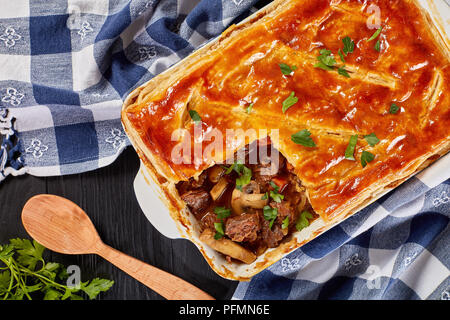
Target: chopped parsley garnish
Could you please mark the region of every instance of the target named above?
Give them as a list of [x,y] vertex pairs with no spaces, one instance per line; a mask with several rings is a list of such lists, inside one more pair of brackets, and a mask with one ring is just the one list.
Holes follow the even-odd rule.
[[[322,49],[320,52],[320,56],[316,58],[319,62],[314,65],[314,67],[324,69],[322,70],[330,71],[334,70],[336,61],[330,50]],[[342,40],[344,44],[344,48],[341,52],[341,49],[338,50],[338,53],[342,62],[345,63],[344,54],[352,53],[354,49],[354,42],[348,37],[346,37]],[[345,65],[337,69],[338,74],[342,75],[350,79],[350,76],[346,70],[345,71]]]
[[247,114],[250,114],[252,110],[253,106],[253,103],[250,103],[246,109]]
[[270,221],[269,225],[269,229],[271,229],[274,221],[275,221],[276,218],[278,213],[278,210],[267,205],[263,207],[263,215],[265,220]]
[[238,161],[234,163],[233,163],[230,167],[226,168],[225,174],[230,174],[233,170],[237,173],[239,174],[241,173],[244,166],[245,165]]
[[295,66],[290,66],[284,63],[280,63],[279,66],[283,75],[290,75],[298,68]]
[[365,137],[363,138],[367,141],[369,145],[373,147],[374,146],[379,143],[380,140],[376,137],[375,133],[372,133],[368,135],[363,136]]
[[309,226],[309,220],[307,219],[312,219],[313,217],[313,215],[308,211],[303,211],[299,216],[299,217],[296,223],[296,229],[299,231]]
[[380,52],[380,47],[381,43],[380,40],[377,40],[376,45],[375,43],[374,49],[378,52]]
[[198,111],[193,110],[189,110],[189,114],[191,118],[196,124],[202,121],[201,118],[197,112]]
[[363,168],[369,163],[374,160],[375,156],[375,155],[367,151],[363,151],[361,157],[361,163]]
[[388,111],[392,114],[396,114],[399,110],[401,108],[394,103],[392,103],[390,107],[390,111]]
[[346,56],[349,53],[353,53],[355,45],[354,41],[350,39],[352,38],[349,37],[347,36],[342,39],[342,41],[344,45],[343,52]]
[[231,214],[231,210],[225,207],[215,207],[214,209],[214,213],[216,214],[219,219],[224,219],[230,216]]
[[239,173],[240,175],[241,176],[236,179],[236,187],[237,189],[242,191],[242,187],[246,185],[251,182],[250,181],[252,176],[252,172],[251,169],[243,165],[242,166],[242,173]]
[[304,130],[299,131],[296,133],[291,135],[291,139],[294,143],[302,145],[308,147],[315,147],[316,145],[315,143],[310,136],[312,134],[306,129],[302,129]]
[[298,98],[296,96],[295,98],[295,93],[293,90],[290,95],[283,101],[282,106],[282,111],[284,114],[287,110],[289,108],[294,105],[294,104],[298,102]]
[[345,154],[345,159],[351,160],[355,160],[354,155],[355,148],[357,143],[358,135],[352,135],[350,138],[349,143],[346,149]]
[[247,167],[243,164],[238,161],[234,163],[229,167],[227,169],[224,174],[229,174],[234,170],[239,176],[236,180],[236,187],[237,189],[242,191],[242,187],[250,182],[252,176],[252,172],[250,168]]
[[350,76],[346,70],[345,71],[345,66],[341,66],[343,67],[338,68],[338,72],[339,74],[344,76],[348,78],[350,78]]
[[225,236],[224,235],[226,234],[224,233],[223,224],[222,222],[217,222],[219,223],[214,223],[214,226],[216,230],[216,234],[214,235],[214,239],[218,240]]
[[268,199],[268,193],[266,192],[261,198],[261,200],[265,200]]
[[380,27],[380,28],[376,30],[372,36],[366,41],[369,42],[377,38],[380,34],[382,30],[382,27]]
[[279,187],[272,181],[269,182],[269,183],[274,190],[278,191],[279,189]]
[[289,224],[289,216],[287,216],[282,222],[282,229],[284,229],[288,228]]
[[281,194],[277,191],[279,191],[279,187],[274,183],[272,181],[270,182],[271,186],[275,189],[269,192],[270,196],[275,202],[279,203],[284,199],[284,195]]
[[216,230],[216,234],[213,237],[217,240],[221,239],[224,235],[224,227],[223,220],[231,215],[231,210],[226,208],[227,207],[214,207],[214,212],[221,221],[219,222],[214,223],[214,226]]
[[318,63],[314,65],[314,67],[323,69],[327,71],[329,71],[333,70],[333,67],[336,63],[336,61],[331,53],[331,51],[326,49],[319,50],[320,54],[317,58],[318,62]]
[[340,48],[338,51],[338,53],[342,62],[345,63],[345,59],[343,54]]

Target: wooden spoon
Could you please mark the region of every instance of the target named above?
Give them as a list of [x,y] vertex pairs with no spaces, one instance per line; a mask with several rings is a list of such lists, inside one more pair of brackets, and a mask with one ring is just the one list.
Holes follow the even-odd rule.
[[116,250],[103,243],[90,219],[83,210],[70,200],[54,195],[41,194],[33,197],[27,201],[22,211],[22,222],[27,232],[39,243],[53,251],[66,254],[97,254],[113,264],[167,299],[176,300],[180,299],[187,300],[214,300],[211,296],[196,287],[177,277]]

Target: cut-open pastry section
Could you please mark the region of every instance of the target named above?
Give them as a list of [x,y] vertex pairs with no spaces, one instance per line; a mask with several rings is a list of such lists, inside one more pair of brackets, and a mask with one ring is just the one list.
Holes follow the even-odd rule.
[[233,158],[227,160],[226,164],[216,164],[203,171],[197,179],[191,178],[187,181],[179,182],[176,187],[181,198],[198,221],[201,233],[200,238],[207,245],[226,256],[228,260],[234,259],[248,264],[252,262],[269,248],[275,248],[283,241],[287,240],[292,233],[301,230],[317,217],[308,200],[306,189],[284,156],[272,146],[270,138],[255,141],[237,152]]

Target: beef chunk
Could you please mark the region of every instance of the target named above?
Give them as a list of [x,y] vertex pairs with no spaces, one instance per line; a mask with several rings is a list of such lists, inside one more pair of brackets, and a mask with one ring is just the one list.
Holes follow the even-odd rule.
[[195,214],[196,214],[202,211],[208,207],[210,203],[211,199],[209,194],[207,191],[200,189],[196,189],[198,190],[192,190],[185,193],[181,195],[182,200],[186,202],[186,203],[193,212]]
[[200,220],[203,231],[205,229],[210,229],[215,230],[214,222],[215,223],[221,222],[220,221],[220,219],[218,219],[216,214],[212,212],[207,212]]
[[253,241],[257,240],[258,232],[260,229],[260,224],[259,219],[257,214],[247,214],[243,214],[235,217],[231,217],[226,220],[225,227],[225,232],[228,237],[232,240],[238,242],[249,241]]
[[280,225],[282,224],[283,220],[287,217],[289,217],[289,226],[291,226],[297,219],[297,210],[291,206],[290,202],[286,201],[282,201],[279,203],[273,201],[269,204],[272,208],[276,208],[278,210],[277,221]]
[[254,178],[256,182],[263,186],[269,183],[271,179],[278,175],[280,171],[285,165],[285,158],[280,155],[279,160],[278,167],[272,166],[272,164],[269,160],[271,159],[269,158],[267,159],[268,161],[253,166],[252,171]]
[[262,219],[265,221],[262,221],[262,226],[260,235],[262,240],[265,242],[268,247],[272,248],[277,247],[279,243],[283,238],[285,235],[280,225],[274,223],[271,230],[269,227],[270,221]]

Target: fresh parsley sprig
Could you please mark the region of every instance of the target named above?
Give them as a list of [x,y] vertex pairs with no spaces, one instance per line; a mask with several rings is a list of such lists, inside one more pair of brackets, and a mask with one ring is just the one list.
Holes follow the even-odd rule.
[[230,167],[229,166],[225,172],[225,174],[229,174],[233,171],[235,171],[239,176],[236,180],[236,189],[242,191],[242,187],[250,182],[252,176],[252,172],[250,168],[246,167],[245,165],[238,161],[234,162]]
[[276,218],[278,214],[278,210],[267,205],[263,207],[263,215],[265,220],[270,221],[269,224],[269,229],[271,229]]
[[296,223],[296,229],[299,231],[309,226],[309,219],[312,219],[313,217],[313,216],[310,212],[305,210],[306,211],[301,212],[298,219]]
[[214,212],[220,220],[220,222],[213,223],[216,230],[216,234],[214,236],[215,239],[218,240],[225,236],[224,227],[224,222],[223,220],[231,215],[231,210],[225,207],[214,207]]
[[312,138],[310,137],[311,133],[309,130],[305,129],[302,130],[297,132],[291,135],[291,139],[294,143],[308,147],[315,147],[316,145]]
[[46,262],[43,256],[45,248],[34,240],[22,239],[11,239],[9,244],[4,245],[0,245],[0,300],[21,300],[25,299],[64,300],[68,299],[73,300],[83,300],[83,296],[77,293],[85,293],[90,299],[94,299],[101,292],[107,291],[114,283],[114,281],[105,279],[97,278],[90,281],[82,282],[76,287],[70,287],[66,285],[66,280],[68,276],[66,269],[63,265],[53,262]]
[[283,101],[282,106],[282,112],[284,113],[292,106],[298,102],[298,97],[295,96],[295,92],[293,90],[288,97]]
[[[340,59],[344,65],[337,67],[337,73],[345,77],[350,78],[349,72],[345,69],[345,58],[349,53],[353,53],[355,45],[354,41],[348,36],[347,36],[342,39],[343,45],[343,50],[339,49],[338,52]],[[335,69],[336,61],[330,50],[324,49],[319,51],[320,55],[317,57],[318,63],[315,64],[314,67],[324,69],[322,70],[331,71]]]
[[[372,41],[378,38],[381,33],[382,29],[382,27],[379,27],[370,38],[365,41],[369,42]],[[380,52],[381,48],[381,43],[380,39],[378,39],[374,47],[374,49],[378,52]]]
[[296,66],[290,66],[284,63],[280,63],[279,66],[281,71],[283,75],[292,75],[293,73],[297,68]]
[[275,202],[280,203],[284,199],[284,195],[280,194],[279,191],[279,187],[272,181],[270,181],[270,185],[272,186],[273,190],[270,190],[269,195],[270,193],[270,196]]

